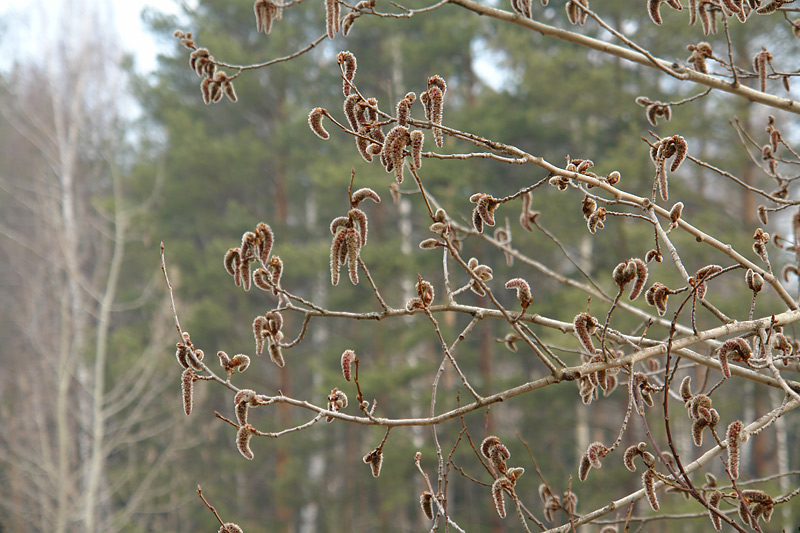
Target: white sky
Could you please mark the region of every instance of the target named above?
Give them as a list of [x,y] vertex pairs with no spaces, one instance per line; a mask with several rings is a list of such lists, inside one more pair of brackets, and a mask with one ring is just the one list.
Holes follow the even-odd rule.
[[[164,13],[175,14],[180,12],[179,0],[0,0],[0,57],[18,59],[31,52],[36,58],[41,52],[41,47],[37,46],[42,28],[54,28],[59,16],[81,12],[98,12],[101,20],[111,20],[123,53],[134,53],[135,69],[140,75],[155,71],[159,47],[168,46],[163,40],[157,40],[147,30],[141,18],[142,11],[148,7]],[[477,48],[475,69],[482,80],[498,91],[508,75],[496,67],[495,60]],[[0,62],[0,72],[7,70],[11,66],[9,61]],[[195,0],[181,0],[190,5],[196,4]]]
[[141,12],[146,7],[157,7],[158,11],[176,13],[178,8],[175,2],[156,2],[145,0],[112,0],[114,6],[118,29],[126,51],[137,49],[136,60],[136,68],[141,72],[149,72],[156,68],[155,60],[158,53],[157,44],[152,35],[148,33],[141,19]]
[[[155,69],[158,46],[163,46],[163,42],[159,43],[147,31],[141,19],[141,11],[147,7],[153,7],[162,12],[176,13],[180,10],[176,0],[62,0],[61,4],[72,8],[79,4],[83,4],[93,8],[97,7],[101,14],[108,14],[114,25],[124,52],[135,52],[136,70],[143,74]],[[34,47],[36,36],[36,27],[49,27],[54,21],[44,19],[57,15],[59,0],[0,0],[0,17],[5,23],[0,29],[0,48],[6,58],[9,47],[14,52],[25,51]],[[8,65],[0,65],[1,70]],[[12,57],[19,55],[12,52]]]

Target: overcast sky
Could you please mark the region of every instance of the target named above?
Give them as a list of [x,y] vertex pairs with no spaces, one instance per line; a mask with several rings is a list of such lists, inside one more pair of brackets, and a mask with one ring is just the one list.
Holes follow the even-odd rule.
[[[163,42],[159,43],[147,32],[141,19],[141,11],[147,7],[153,7],[162,12],[177,13],[179,8],[176,0],[60,0],[0,0],[0,18],[4,23],[0,30],[3,55],[7,57],[10,51],[12,57],[18,57],[20,51],[26,51],[33,47],[37,34],[36,28],[50,26],[54,21],[44,19],[57,16],[60,11],[58,4],[66,5],[72,8],[79,4],[95,8],[112,22],[125,52],[135,52],[136,69],[141,73],[153,71],[159,46],[163,46]],[[8,65],[0,65],[1,69]]]
[[[141,18],[142,11],[149,7],[165,13],[179,13],[180,2],[196,6],[196,0],[0,0],[0,57],[16,59],[24,58],[27,52],[38,58],[42,48],[36,49],[36,43],[39,38],[40,28],[53,28],[66,9],[72,14],[80,10],[99,13],[101,20],[109,20],[119,38],[123,53],[134,53],[136,71],[141,74],[152,72],[156,67],[156,58],[161,47],[169,46],[163,40],[159,41],[149,34]],[[476,71],[483,81],[497,90],[501,88],[508,75],[497,68],[498,57],[487,56],[486,49],[476,42],[476,47],[473,51]],[[7,70],[11,65],[11,61],[0,61],[0,72]],[[547,18],[551,18],[551,10],[544,13]]]

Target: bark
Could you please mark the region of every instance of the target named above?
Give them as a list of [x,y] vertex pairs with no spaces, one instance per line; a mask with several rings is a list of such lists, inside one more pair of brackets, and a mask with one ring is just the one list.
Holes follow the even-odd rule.
[[115,202],[115,228],[113,253],[97,324],[97,338],[95,350],[92,424],[91,455],[88,469],[84,510],[84,524],[86,531],[95,531],[99,484],[104,470],[106,454],[104,437],[106,422],[104,411],[105,401],[105,380],[112,306],[115,302],[125,250],[126,234],[129,222],[127,214],[123,209],[123,201],[120,178],[116,170],[112,168],[112,174]]

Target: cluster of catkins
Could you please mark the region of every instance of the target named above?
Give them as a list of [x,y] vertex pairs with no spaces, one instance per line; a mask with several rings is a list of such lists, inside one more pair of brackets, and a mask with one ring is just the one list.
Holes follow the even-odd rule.
[[650,452],[646,451],[646,443],[640,442],[627,448],[623,456],[623,464],[629,471],[634,472],[636,471],[634,460],[637,456],[642,458],[642,461],[647,469],[642,475],[642,483],[648,502],[653,510],[657,511],[660,507],[655,490],[655,481],[657,477],[655,470],[655,458]]
[[720,418],[718,412],[712,407],[712,401],[710,397],[703,393],[693,394],[691,390],[691,376],[686,376],[682,381],[679,388],[681,397],[684,400],[688,415],[692,421],[691,431],[693,441],[696,446],[702,446],[704,429],[708,427],[713,430],[716,426]]
[[256,20],[257,33],[262,33],[269,34],[275,20],[281,20],[283,15],[283,5],[270,0],[256,0],[253,7]]
[[176,357],[178,362],[184,370],[181,377],[181,385],[183,405],[186,415],[190,415],[193,407],[193,387],[195,382],[199,379],[197,373],[203,370],[204,366],[201,362],[204,358],[204,351],[194,347],[191,340],[188,332],[182,332],[183,342],[176,343]]
[[364,463],[370,466],[373,477],[379,477],[381,471],[383,460],[382,446],[379,447],[371,451],[365,455],[362,459]]
[[[617,374],[620,372],[618,367],[602,368],[594,372],[583,372],[578,380],[579,393],[584,404],[589,405],[598,395],[598,389],[603,391],[605,397],[609,395],[616,389],[618,382]],[[584,312],[577,315],[573,321],[574,333],[580,341],[586,352],[581,354],[582,361],[588,365],[607,362],[607,357],[601,349],[594,347],[591,337],[598,329],[600,325],[596,318]]]
[[[741,499],[739,500],[738,515],[745,525],[751,526],[755,528],[759,519],[763,518],[765,522],[770,522],[775,504],[772,497],[764,491],[756,489],[745,489],[741,491]],[[712,523],[717,531],[721,531],[721,524],[718,516],[711,512]],[[720,496],[714,499],[718,505],[722,497],[720,492]],[[713,503],[710,498],[708,503]]]
[[578,498],[576,494],[570,490],[564,491],[561,497],[554,494],[548,485],[541,483],[538,489],[539,495],[544,505],[544,516],[547,521],[553,523],[556,517],[555,514],[559,509],[563,510],[570,518],[574,515],[577,508]]
[[505,519],[506,513],[504,498],[504,493],[508,492],[516,504],[517,498],[514,488],[517,480],[524,472],[524,468],[518,467],[508,467],[506,462],[510,455],[508,448],[502,444],[498,437],[494,436],[489,436],[484,439],[480,448],[481,453],[490,463],[498,474],[492,485],[492,498],[499,516]]
[[[602,368],[594,372],[583,373],[577,382],[582,403],[589,406],[598,396],[598,391],[602,390],[604,396],[608,396],[618,387],[618,379],[619,367],[613,367],[611,368]],[[602,350],[596,349],[591,357],[581,353],[582,360],[585,364],[589,365],[606,362]]]
[[709,43],[705,42],[701,42],[696,45],[691,44],[687,45],[687,48],[691,53],[687,61],[688,63],[692,64],[695,70],[708,75],[708,68],[706,60],[713,57],[713,51]]
[[[782,5],[794,0],[723,0],[717,3],[710,3],[692,0],[689,4],[689,25],[694,25],[699,18],[705,35],[717,32],[717,14],[726,17],[736,16],[740,22],[744,23],[753,12],[763,16],[776,12]],[[648,0],[652,3],[658,0]]]
[[[260,289],[278,294],[283,268],[282,260],[277,256],[270,256],[274,240],[274,235],[269,225],[262,222],[255,227],[254,231],[247,231],[242,236],[241,246],[237,248],[229,248],[224,257],[224,265],[227,272],[234,277],[234,281],[237,286],[242,286],[247,292],[250,288],[252,282]],[[259,261],[261,266],[251,275],[251,263]]]
[[[694,292],[693,297],[697,299],[703,299],[707,291],[707,281],[723,271],[721,266],[712,264],[702,267],[692,276],[687,279]],[[645,299],[648,305],[655,306],[659,316],[663,316],[667,309],[667,300],[669,296],[676,293],[661,282],[655,282],[645,293]],[[746,275],[748,285],[756,294],[763,285],[763,279],[759,274],[753,272]],[[676,226],[681,214],[683,204],[679,202],[670,210],[671,228]],[[657,263],[661,261],[661,254],[655,250],[650,250],[647,255],[647,260],[655,259]]]
[[653,101],[645,96],[640,96],[635,99],[635,103],[645,108],[646,117],[648,121],[653,127],[657,127],[657,118],[662,117],[668,122],[671,118],[671,108],[670,104],[658,101]]
[[[434,212],[433,219],[433,223],[429,226],[429,230],[443,239],[447,241],[451,247],[459,253],[462,248],[462,242],[465,238],[465,234],[461,234],[448,222],[446,213],[443,209],[439,208]],[[438,238],[429,238],[424,240],[419,243],[420,249],[427,250],[433,249],[437,247],[446,247],[449,245]],[[394,197],[397,187],[397,183],[392,183],[390,189]]]
[[[402,183],[404,176],[404,161],[407,153],[411,155],[411,164],[415,170],[421,167],[424,136],[422,131],[409,129],[410,119],[410,110],[417,98],[416,93],[408,92],[396,105],[396,124],[385,136],[381,127],[391,122],[379,122],[378,102],[375,98],[364,98],[355,88],[353,81],[357,68],[356,57],[350,51],[342,51],[336,56],[342,72],[344,101],[343,110],[350,128],[349,132],[355,136],[358,152],[368,162],[372,162],[376,154],[387,172],[393,172],[397,183]],[[443,144],[443,133],[441,128],[436,126],[442,123],[444,95],[446,91],[446,83],[439,75],[428,77],[426,91],[420,94],[426,120],[430,123],[435,142],[440,148]],[[328,139],[330,135],[323,125],[323,117],[332,118],[326,109],[319,107],[311,111],[308,118],[309,126],[316,135],[323,139]]]
[[431,283],[424,280],[418,274],[418,281],[415,287],[416,288],[417,296],[410,299],[406,304],[406,310],[411,311],[417,309],[426,309],[430,307],[435,297],[435,292]]
[[[646,451],[646,443],[642,442],[627,448],[623,455],[623,464],[631,473],[636,471],[634,460],[637,456],[642,458],[642,461],[647,469],[642,476],[642,484],[649,503],[653,510],[658,511],[660,506],[655,491],[655,483],[659,476],[655,470],[655,457],[650,453]],[[581,481],[585,481],[591,468],[601,468],[603,458],[610,454],[616,447],[616,443],[611,449],[601,442],[593,442],[587,449],[581,458],[579,465],[578,476]]]
[[248,389],[242,389],[234,396],[234,402],[236,415],[239,426],[236,438],[236,446],[240,453],[248,460],[252,460],[254,455],[250,447],[250,439],[257,431],[252,425],[248,423],[248,416],[249,408],[262,405],[262,401],[255,391]]
[[473,277],[470,278],[468,285],[471,291],[480,296],[485,296],[485,291],[476,280],[477,279],[483,282],[489,281],[493,279],[493,269],[487,265],[481,264],[477,258],[473,257],[467,262],[467,267]]
[[[688,375],[681,381],[680,392],[692,422],[692,435],[695,445],[702,446],[702,432],[705,427],[714,428],[719,420],[719,414],[711,407],[712,401],[707,395],[701,393],[693,394],[691,390],[691,379]],[[739,516],[746,525],[756,526],[756,522],[761,518],[768,522],[770,520],[775,503],[769,495],[760,490],[749,489],[740,491],[739,507]],[[727,449],[726,465],[729,476],[734,480],[739,479],[740,467],[740,446],[749,438],[742,421],[736,420],[728,425],[725,434],[725,445]],[[711,508],[718,509],[721,501],[725,495],[716,489],[708,496],[709,513],[713,526],[717,531],[721,530],[721,519]],[[749,353],[749,345],[745,348],[746,342],[742,339],[733,339],[726,342],[725,352],[738,351],[740,356]]]
[[[327,410],[333,412],[337,412],[347,407],[348,403],[347,395],[342,391],[335,387],[333,388],[328,396],[327,401]],[[330,423],[335,419],[331,416],[327,416],[326,421]]]
[[650,156],[655,166],[656,174],[655,178],[661,197],[664,201],[668,201],[667,160],[674,157],[670,167],[670,172],[675,172],[686,157],[687,153],[687,142],[681,135],[675,135],[671,137],[664,138],[653,144],[650,152]]
[[214,58],[206,48],[198,48],[192,38],[192,33],[186,33],[181,30],[176,30],[173,35],[180,40],[181,44],[192,51],[189,61],[190,68],[202,79],[201,86],[201,93],[205,104],[218,103],[224,95],[232,102],[237,102],[237,96],[232,81],[234,77],[229,77],[224,71],[218,70]]
[[358,206],[363,200],[368,199],[380,204],[381,199],[377,193],[369,188],[363,188],[354,192],[350,199],[351,208],[347,215],[334,218],[330,225],[330,230],[333,235],[330,253],[330,261],[331,281],[334,286],[338,285],[341,266],[348,264],[349,278],[354,285],[358,283],[358,262],[362,247],[366,245],[368,227],[367,216]]
[[[374,477],[378,477],[382,468],[383,458],[383,442],[380,445],[365,455],[362,459],[365,464],[369,465],[372,473]],[[352,364],[358,365],[358,358],[353,349],[346,349],[342,354],[340,362],[343,376],[348,383],[352,378]],[[328,397],[328,411],[336,412],[348,406],[348,399],[344,392],[334,388]],[[374,402],[371,410],[368,410],[369,402],[362,399],[360,407],[363,411],[371,416],[376,404]],[[332,422],[332,417],[327,417],[328,422]]]
[[[185,413],[190,416],[193,405],[193,384],[200,379],[197,373],[206,369],[203,362],[204,356],[203,350],[194,347],[188,332],[182,332],[183,342],[176,343],[176,359],[184,370],[181,377],[182,399]],[[225,351],[219,351],[217,355],[224,370],[230,378],[236,371],[243,372],[250,366],[250,357],[244,354],[237,354],[231,357]]]
[[[655,483],[658,478],[655,468],[655,459],[653,455],[646,451],[646,443],[642,442],[627,448],[623,456],[623,464],[631,473],[636,471],[634,460],[637,456],[641,457],[643,462],[647,469],[642,476],[642,483],[646,496],[651,507],[654,511],[658,511],[660,507],[655,490]],[[582,482],[586,479],[591,468],[602,468],[601,460],[615,449],[609,448],[600,442],[593,442],[583,455],[579,464],[579,478]]]
[[[208,369],[202,361],[204,357],[204,351],[194,347],[188,332],[182,332],[183,341],[176,344],[176,359],[184,370],[181,377],[181,384],[183,405],[186,415],[190,415],[193,407],[194,383],[202,378],[197,373]],[[262,405],[262,401],[252,389],[240,389],[234,399],[235,411],[239,426],[236,438],[236,445],[241,454],[248,459],[253,459],[253,454],[249,446],[250,436],[257,431],[248,422],[248,408]],[[228,374],[229,379],[236,371],[243,372],[250,366],[250,359],[247,355],[238,354],[231,357],[224,350],[217,353],[222,369]],[[234,524],[225,524],[220,531],[242,531]]]
[[567,15],[568,21],[572,24],[584,25],[588,17],[588,13],[586,10],[589,6],[588,0],[568,0],[565,6],[565,10]]
[[602,467],[601,459],[613,451],[600,442],[591,443],[581,458],[578,472],[580,481],[585,481],[591,468],[601,469]]
[[731,374],[730,368],[728,362],[730,361],[743,362],[748,365],[752,354],[752,350],[749,343],[741,337],[739,337],[725,341],[718,350],[718,355],[724,378],[729,378]]
[[[769,143],[763,145],[761,156],[762,160],[766,161],[769,168],[769,172],[771,176],[777,176],[778,162],[776,155],[780,144],[784,142],[780,131],[775,126],[775,119],[771,114],[768,118],[768,124],[765,129],[769,136]],[[764,224],[767,224],[766,216],[767,206],[760,205],[758,208],[759,217]],[[775,191],[771,194],[775,195]]]
[[276,311],[271,311],[263,315],[257,316],[253,322],[253,331],[256,344],[256,354],[260,356],[263,351],[264,343],[266,340],[270,358],[277,366],[282,367],[286,364],[282,352],[280,342],[284,336],[282,331],[283,323],[283,318],[280,312]]
[[478,233],[483,233],[484,224],[491,226],[495,226],[495,221],[494,210],[500,205],[500,201],[488,194],[484,193],[475,193],[469,199],[471,203],[477,204],[473,211],[472,218],[473,226]]

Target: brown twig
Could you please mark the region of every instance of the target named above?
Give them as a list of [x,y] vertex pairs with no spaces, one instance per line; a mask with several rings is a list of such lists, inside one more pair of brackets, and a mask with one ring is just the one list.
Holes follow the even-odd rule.
[[198,483],[197,490],[198,495],[207,507],[214,515],[216,517],[220,524],[224,526],[223,522],[215,508],[209,503],[203,495],[201,487]]

